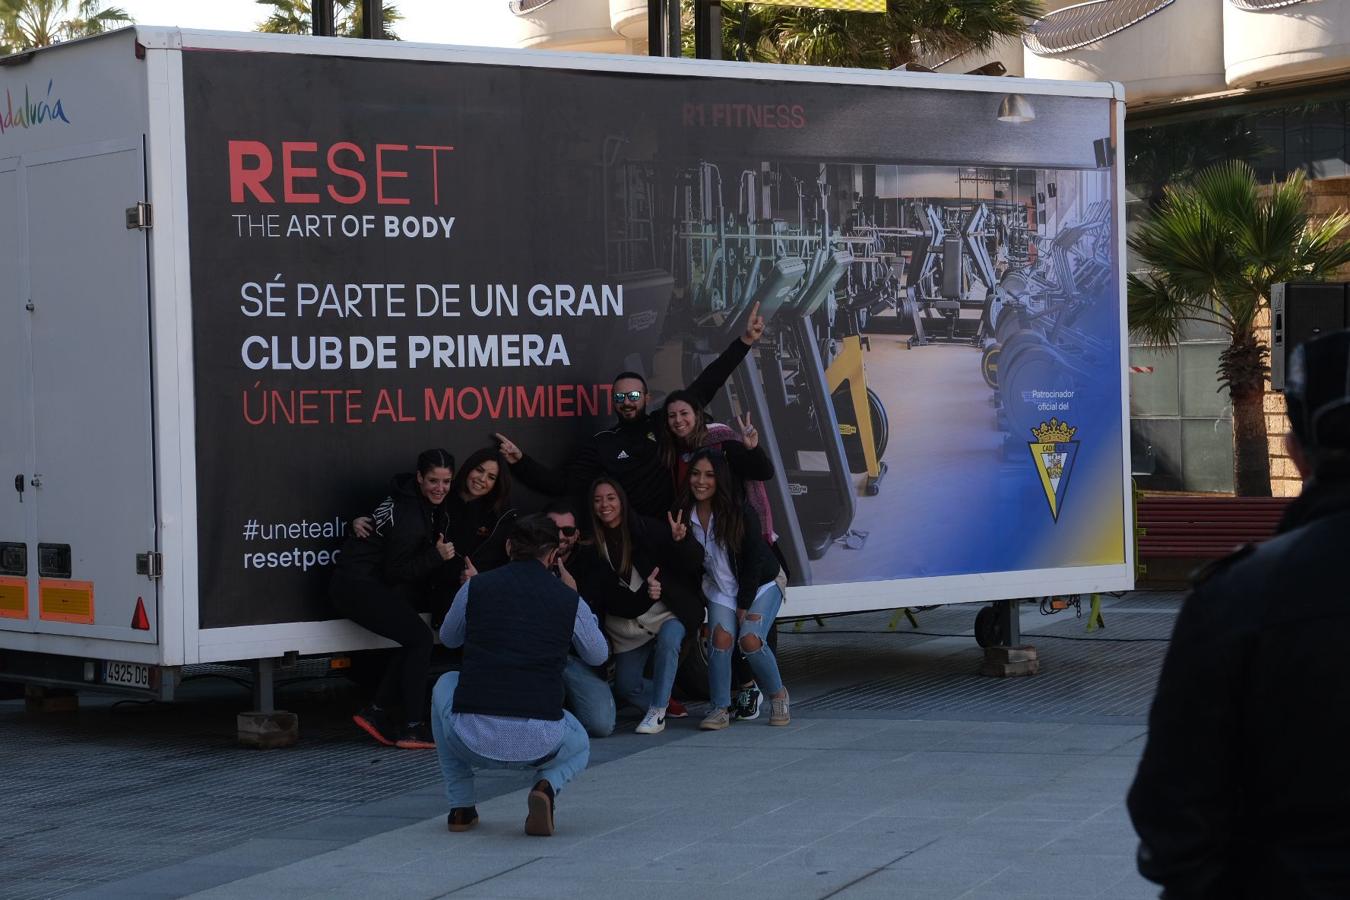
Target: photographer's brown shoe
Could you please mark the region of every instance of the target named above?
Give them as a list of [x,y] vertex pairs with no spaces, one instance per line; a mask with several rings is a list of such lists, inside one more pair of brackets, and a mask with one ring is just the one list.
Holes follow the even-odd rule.
[[554,793],[551,784],[546,780],[539,780],[531,790],[527,799],[528,813],[525,825],[525,834],[533,836],[552,836],[554,829]]

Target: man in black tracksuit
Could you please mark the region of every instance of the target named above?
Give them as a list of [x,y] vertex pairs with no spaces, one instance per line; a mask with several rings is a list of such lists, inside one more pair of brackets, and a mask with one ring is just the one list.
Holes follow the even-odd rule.
[[[504,435],[496,434],[502,455],[511,463],[512,476],[545,495],[583,498],[594,479],[604,473],[620,481],[635,512],[660,519],[672,508],[675,499],[672,473],[660,461],[658,435],[664,424],[645,408],[649,397],[644,377],[627,371],[615,377],[612,385],[617,421],[613,427],[597,433],[582,444],[561,470],[555,471],[527,455]],[[708,405],[763,333],[765,323],[756,306],[749,317],[745,333],[705,369],[687,389]],[[590,510],[588,497],[580,508]]]
[[1164,886],[1164,898],[1350,898],[1350,791],[1344,735],[1350,732],[1350,671],[1343,642],[1350,629],[1350,597],[1345,558],[1350,542],[1350,332],[1338,332],[1311,341],[1294,351],[1286,394],[1291,425],[1290,453],[1306,482],[1301,495],[1288,509],[1276,537],[1258,547],[1247,546],[1212,568],[1188,595],[1176,625],[1150,716],[1148,742],[1127,801],[1140,841],[1138,864],[1142,875]]

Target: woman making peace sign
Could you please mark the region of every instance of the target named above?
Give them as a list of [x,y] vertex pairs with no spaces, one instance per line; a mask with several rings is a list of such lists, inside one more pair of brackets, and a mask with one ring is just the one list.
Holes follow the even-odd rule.
[[749,412],[735,419],[737,428],[710,421],[706,409],[697,396],[681,389],[668,395],[664,402],[661,420],[664,425],[659,432],[661,459],[670,472],[677,498],[686,484],[689,465],[693,454],[703,448],[719,449],[723,452],[732,475],[739,479],[747,499],[756,511],[766,541],[773,545],[777,538],[773,531],[768,496],[762,483],[774,477],[773,463],[759,444],[760,435],[753,423]]
[[[619,698],[647,711],[636,732],[653,735],[664,730],[666,713],[678,663],[680,647],[686,633],[696,631],[703,619],[702,603],[696,588],[702,551],[693,540],[675,540],[676,524],[672,517],[665,523],[632,513],[624,490],[615,480],[603,475],[592,484],[590,495],[592,531],[599,562],[577,576],[579,593],[606,613],[603,625],[614,649],[615,688]],[[654,666],[651,681],[642,676],[649,659]]]
[[784,598],[776,579],[781,567],[762,536],[755,510],[735,495],[725,456],[718,450],[703,449],[694,453],[690,461],[683,506],[688,512],[689,527],[703,550],[703,590],[708,602],[709,691],[712,710],[699,726],[706,731],[727,728],[729,719],[732,643],[738,643],[762,691],[771,701],[770,725],[786,725],[790,721],[789,698],[767,636]]

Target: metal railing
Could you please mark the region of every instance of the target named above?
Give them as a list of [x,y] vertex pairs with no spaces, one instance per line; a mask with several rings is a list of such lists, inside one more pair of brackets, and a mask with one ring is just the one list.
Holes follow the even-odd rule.
[[1092,0],[1052,12],[1035,22],[1022,40],[1026,48],[1039,56],[1049,56],[1081,48],[1124,30],[1171,5],[1176,0]]
[[1294,5],[1304,2],[1304,0],[1228,0],[1232,5],[1239,9],[1250,11],[1260,11],[1276,9]]
[[511,13],[517,16],[527,15],[555,1],[553,0],[510,0],[508,5]]

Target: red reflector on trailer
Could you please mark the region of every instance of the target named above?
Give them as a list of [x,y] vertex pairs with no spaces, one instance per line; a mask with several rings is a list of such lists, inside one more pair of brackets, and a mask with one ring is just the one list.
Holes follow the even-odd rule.
[[137,603],[130,627],[136,630],[150,630],[150,625],[142,597],[138,597]]

